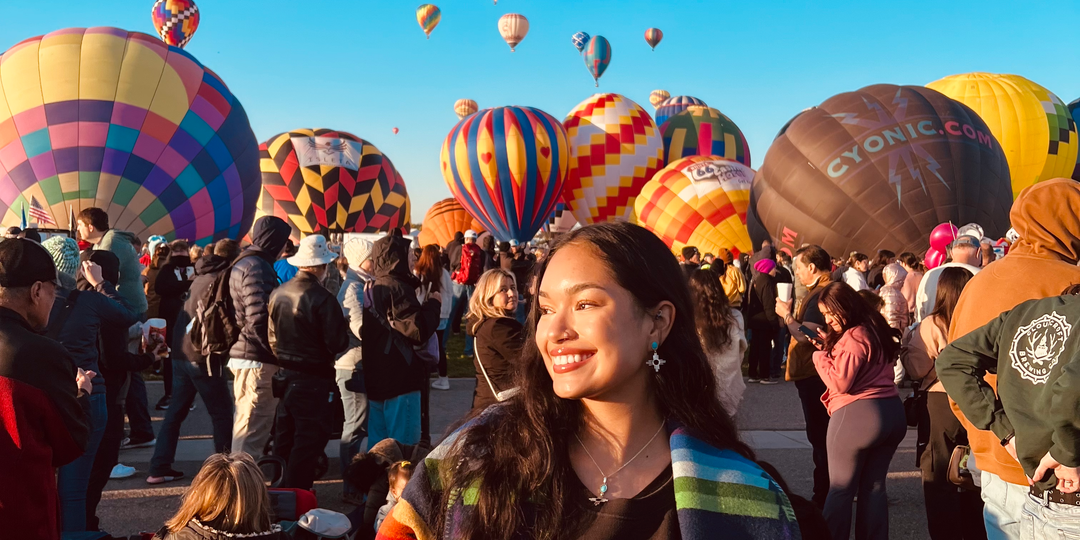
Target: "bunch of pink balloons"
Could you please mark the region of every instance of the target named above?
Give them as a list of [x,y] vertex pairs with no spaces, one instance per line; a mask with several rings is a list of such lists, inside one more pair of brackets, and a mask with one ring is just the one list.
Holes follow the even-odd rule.
[[959,229],[950,223],[942,223],[934,228],[929,237],[930,248],[926,253],[924,257],[924,263],[927,269],[932,269],[944,263],[947,257],[947,247],[956,239]]

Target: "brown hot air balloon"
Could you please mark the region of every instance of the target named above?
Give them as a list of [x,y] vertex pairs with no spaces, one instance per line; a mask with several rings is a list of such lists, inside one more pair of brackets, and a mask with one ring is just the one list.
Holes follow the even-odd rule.
[[834,96],[817,107],[803,111],[776,137],[753,181],[751,196],[752,211],[781,248],[792,252],[804,243],[819,244],[833,256],[842,256],[853,250],[872,253],[879,249],[920,252],[927,248],[929,232],[942,222],[979,223],[991,237],[998,237],[1008,230],[1012,193],[1005,153],[981,118],[966,106],[926,87],[882,84]]
[[421,246],[432,244],[444,246],[452,240],[456,232],[464,232],[470,229],[480,233],[485,230],[482,224],[476,220],[453,198],[448,198],[434,204],[427,212],[424,217],[422,227],[418,239]]

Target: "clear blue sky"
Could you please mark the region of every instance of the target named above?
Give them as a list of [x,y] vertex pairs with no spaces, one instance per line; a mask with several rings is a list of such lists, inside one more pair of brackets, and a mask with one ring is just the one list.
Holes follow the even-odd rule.
[[[614,55],[598,91],[624,94],[651,111],[647,94],[657,88],[701,98],[733,119],[747,135],[756,169],[776,132],[794,114],[835,94],[875,83],[924,84],[950,74],[973,71],[1017,73],[1044,85],[1068,103],[1080,96],[1076,21],[1080,20],[1080,1],[1018,2],[951,0],[792,2],[761,1],[531,0],[436,0],[443,20],[427,41],[415,19],[416,0],[198,0],[203,22],[187,49],[222,77],[245,106],[259,141],[286,130],[304,127],[325,127],[348,131],[372,142],[391,158],[405,178],[413,203],[413,221],[418,223],[431,203],[449,196],[437,163],[442,140],[457,121],[451,106],[457,98],[469,97],[481,106],[524,105],[537,107],[560,119],[578,103],[597,91],[569,37],[578,30],[608,38]],[[0,51],[30,37],[64,27],[109,25],[154,34],[150,19],[151,0],[4,0],[0,15]],[[527,37],[512,54],[497,32],[497,19],[509,11],[524,14],[532,25]],[[663,29],[665,39],[652,53],[642,37],[649,26]]]

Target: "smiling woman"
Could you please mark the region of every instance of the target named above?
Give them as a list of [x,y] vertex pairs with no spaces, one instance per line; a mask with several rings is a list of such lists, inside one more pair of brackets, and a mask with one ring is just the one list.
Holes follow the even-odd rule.
[[752,461],[752,451],[738,439],[736,428],[717,398],[715,378],[697,337],[690,296],[678,264],[664,243],[644,228],[624,223],[605,223],[577,229],[564,237],[538,269],[539,292],[529,311],[524,349],[514,368],[519,394],[474,416],[429,455],[378,534],[380,538],[612,538],[687,539],[713,537],[718,529],[743,538],[799,538],[789,500],[777,483]]

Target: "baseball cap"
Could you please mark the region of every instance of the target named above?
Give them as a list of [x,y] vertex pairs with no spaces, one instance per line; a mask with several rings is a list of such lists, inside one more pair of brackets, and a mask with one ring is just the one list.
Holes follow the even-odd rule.
[[519,241],[513,239],[509,241],[510,246],[513,247],[517,247],[520,245]]
[[470,229],[465,231],[464,236],[466,238],[471,238],[475,239],[478,235],[475,231]]
[[980,239],[970,235],[962,235],[957,237],[952,244],[952,248],[963,246],[971,247],[977,249],[981,247],[981,243]]
[[59,286],[56,267],[51,256],[41,245],[27,239],[15,238],[0,243],[0,287],[9,288],[26,287],[38,282],[51,282]]

